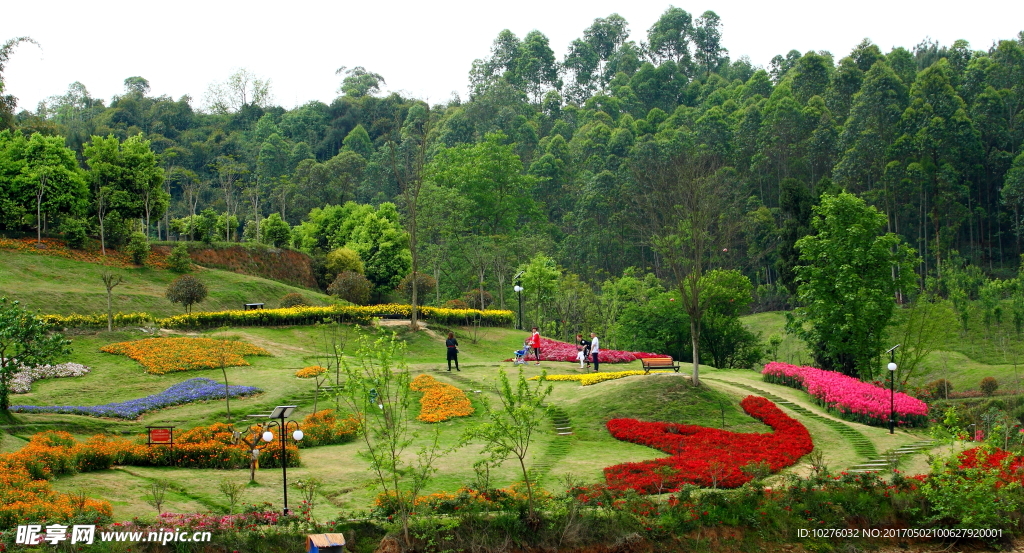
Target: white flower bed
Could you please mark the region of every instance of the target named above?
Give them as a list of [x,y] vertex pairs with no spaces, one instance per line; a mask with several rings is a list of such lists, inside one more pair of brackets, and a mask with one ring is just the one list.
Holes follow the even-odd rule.
[[11,382],[11,392],[18,394],[30,393],[32,382],[39,380],[53,378],[61,378],[82,376],[90,372],[89,368],[81,364],[69,362],[56,365],[39,365],[31,367],[26,367],[22,365],[15,374]]

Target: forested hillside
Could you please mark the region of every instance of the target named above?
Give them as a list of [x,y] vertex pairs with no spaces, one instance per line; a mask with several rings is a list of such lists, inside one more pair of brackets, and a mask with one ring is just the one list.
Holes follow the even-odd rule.
[[[812,210],[823,193],[852,192],[885,214],[885,226],[918,252],[914,267],[918,284],[968,263],[993,276],[1012,277],[1020,261],[1024,188],[1024,33],[992,45],[919,43],[886,51],[866,39],[850,52],[791,52],[778,54],[767,68],[753,66],[745,56],[734,58],[720,44],[727,25],[711,10],[698,16],[672,6],[644,32],[615,14],[595,20],[565,52],[554,52],[540,30],[521,37],[504,30],[469,72],[470,94],[438,105],[379,91],[386,78],[360,66],[343,71],[339,96],[332,103],[311,102],[291,110],[269,104],[267,79],[241,71],[213,87],[205,97],[153,97],[144,77],[127,77],[123,94],[108,101],[91,97],[78,82],[34,109],[11,110],[0,123],[13,130],[0,137],[0,224],[9,231],[35,232],[37,210],[49,229],[81,229],[125,242],[136,220],[152,238],[261,241],[301,249],[327,263],[326,254],[345,246],[356,252],[376,293],[389,293],[411,269],[410,237],[418,269],[438,280],[421,301],[439,304],[480,288],[493,294],[495,303],[513,307],[512,274],[526,262],[563,270],[549,297],[530,295],[538,319],[565,321],[573,307],[566,290],[590,289],[633,269],[672,281],[671,266],[653,245],[647,223],[659,208],[651,193],[657,167],[683,153],[705,159],[722,185],[720,214],[735,223],[710,268],[736,269],[753,281],[756,309],[791,306],[798,239],[812,232]],[[34,160],[18,162],[19,151],[58,151],[50,136],[74,154],[53,163],[63,192],[38,199]],[[19,44],[13,39],[2,50],[0,69]],[[125,180],[130,167],[153,177]],[[335,273],[321,268],[324,288]]]

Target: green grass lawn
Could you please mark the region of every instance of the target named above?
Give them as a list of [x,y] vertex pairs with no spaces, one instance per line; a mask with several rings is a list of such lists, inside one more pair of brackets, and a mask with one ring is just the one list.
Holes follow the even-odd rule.
[[[26,308],[48,314],[106,313],[106,290],[101,279],[102,265],[57,257],[20,253],[8,250],[0,250],[0,297],[19,300]],[[196,309],[212,311],[241,308],[244,303],[263,302],[268,308],[277,306],[283,296],[292,292],[299,292],[312,301],[327,304],[330,299],[319,292],[257,277],[214,269],[198,269],[193,273],[207,285],[209,294],[205,301],[196,305]],[[158,317],[165,317],[183,312],[181,305],[171,304],[164,296],[167,287],[178,275],[172,272],[148,267],[115,270],[125,276],[125,282],[113,289],[113,309],[124,313],[143,311]]]

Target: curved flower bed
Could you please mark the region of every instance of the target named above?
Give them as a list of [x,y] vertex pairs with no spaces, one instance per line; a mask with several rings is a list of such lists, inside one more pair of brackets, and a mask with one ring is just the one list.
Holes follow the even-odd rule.
[[[774,362],[766,365],[762,373],[764,381],[804,390],[826,409],[846,419],[865,424],[880,426],[887,426],[890,415],[890,391],[883,388],[837,372]],[[922,426],[927,423],[928,405],[920,400],[901,392],[893,396],[897,426]]]
[[810,435],[802,424],[784,413],[772,402],[762,397],[748,396],[740,404],[748,414],[773,428],[774,433],[738,433],[705,427],[659,422],[644,422],[633,419],[612,419],[606,424],[610,432],[617,439],[651,447],[669,453],[670,457],[642,462],[626,463],[605,468],[604,472],[609,487],[615,489],[634,489],[642,493],[661,493],[677,490],[685,484],[734,488],[752,479],[742,468],[755,463],[765,462],[773,473],[793,464],[802,456],[812,451],[813,445]]
[[[563,342],[542,337],[540,349],[541,353],[540,358],[544,361],[557,361],[578,362],[577,355],[578,351],[575,344]],[[599,353],[599,360],[601,364],[610,363],[626,363],[645,358],[670,357],[668,355],[651,353],[601,349]],[[526,357],[530,360],[535,360],[532,350]],[[504,361],[512,361],[511,357]]]
[[440,382],[428,375],[419,375],[409,384],[412,390],[424,392],[421,401],[421,412],[417,419],[424,422],[441,422],[456,417],[470,416],[475,411],[469,399],[462,390],[452,385]]
[[[544,380],[551,381],[576,381],[580,382],[581,386],[587,386],[610,380],[618,379],[631,376],[642,376],[648,374],[641,370],[628,370],[630,371],[602,372],[579,374],[553,375],[547,375]],[[649,374],[662,373],[669,373],[673,371],[665,370],[652,370]],[[529,378],[529,380],[539,380],[538,376]]]
[[30,393],[32,383],[39,380],[58,378],[77,377],[82,376],[90,372],[89,368],[83,364],[69,362],[56,365],[38,365],[29,367],[21,366],[15,374],[10,383],[10,391],[16,394]]
[[173,337],[160,337],[109,344],[100,348],[103,352],[127,356],[143,365],[150,374],[162,375],[171,372],[213,368],[224,366],[246,366],[250,364],[244,359],[243,355],[268,356],[272,355],[268,351],[245,342],[230,340],[220,340],[205,338]]
[[[170,406],[223,398],[225,394],[224,385],[208,378],[192,378],[167,388],[164,392],[138,399],[93,406],[43,406],[17,405],[11,406],[11,411],[29,413],[56,413],[128,419],[136,419],[145,412]],[[231,385],[229,389],[231,397],[247,396],[262,393],[261,389],[255,387]]]

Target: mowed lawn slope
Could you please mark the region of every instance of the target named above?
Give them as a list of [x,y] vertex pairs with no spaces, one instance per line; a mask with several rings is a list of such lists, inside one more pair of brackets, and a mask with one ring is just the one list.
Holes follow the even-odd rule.
[[[21,253],[9,250],[0,250],[0,295],[19,300],[26,308],[48,314],[97,313],[106,312],[106,290],[101,277],[104,267],[98,264],[45,255]],[[288,293],[297,292],[319,304],[328,304],[328,297],[316,291],[297,287],[262,278],[214,269],[199,268],[193,273],[208,286],[209,295],[205,301],[195,306],[196,310],[212,311],[242,308],[243,303],[264,302],[268,308],[277,307],[281,298]],[[180,305],[171,304],[164,296],[168,284],[178,277],[177,273],[148,267],[114,270],[125,276],[125,282],[113,289],[113,310],[125,312],[145,311],[160,318],[184,312]]]

